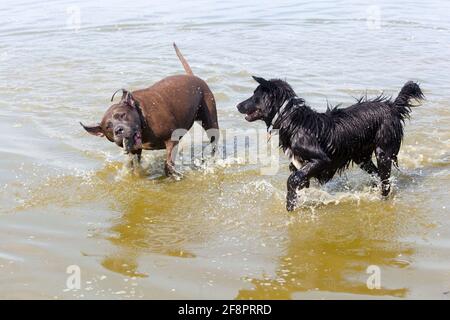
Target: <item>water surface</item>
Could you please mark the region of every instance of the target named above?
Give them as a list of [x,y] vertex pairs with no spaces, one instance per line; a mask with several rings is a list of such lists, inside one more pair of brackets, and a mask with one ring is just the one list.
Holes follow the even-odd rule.
[[[449,211],[450,161],[449,3],[445,1],[316,1],[303,3],[299,1],[135,1],[131,4],[118,1],[6,1],[0,4],[0,204],[0,298],[222,298],[231,299],[426,298],[449,299],[450,284],[450,226]],[[400,170],[393,170],[394,190],[390,200],[381,201],[368,176],[355,167],[325,186],[314,185],[302,193],[302,206],[290,215],[284,209],[285,184],[288,173],[286,158],[278,174],[264,177],[254,164],[226,159],[214,165],[181,167],[185,178],[177,182],[162,177],[163,152],[145,152],[144,165],[150,176],[137,178],[125,170],[123,153],[108,141],[87,135],[77,123],[99,121],[113,92],[122,87],[132,90],[145,87],[166,76],[184,72],[170,45],[176,41],[195,73],[207,81],[216,97],[221,128],[263,128],[261,123],[248,124],[234,107],[256,88],[250,75],[285,78],[308,103],[323,112],[327,103],[349,105],[360,95],[395,94],[407,80],[419,81],[428,100],[413,110],[399,158]],[[79,265],[82,277],[81,290],[66,290],[67,266]],[[373,264],[381,269],[381,288],[372,290],[366,286],[367,268]]]

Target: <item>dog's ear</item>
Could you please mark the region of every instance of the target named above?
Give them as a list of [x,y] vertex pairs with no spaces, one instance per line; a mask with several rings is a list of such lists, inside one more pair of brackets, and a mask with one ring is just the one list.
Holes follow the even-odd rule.
[[114,98],[117,93],[117,92],[122,91],[122,95],[121,100],[124,100],[128,92],[128,91],[124,89],[120,89],[116,91],[115,91],[112,96],[111,98],[111,102],[112,102]]
[[80,121],[80,125],[89,133],[96,136],[103,137],[104,135],[103,130],[100,125],[95,125],[87,126],[83,124]]
[[130,92],[126,91],[125,90],[124,96],[122,98],[128,105],[134,107],[138,107],[139,105],[139,103]]
[[255,81],[259,83],[259,84],[265,88],[270,89],[271,87],[271,82],[261,77],[252,76]]
[[113,95],[111,99],[111,103],[112,102],[117,92],[122,91],[122,94],[121,101],[125,102],[128,105],[134,107],[138,107],[139,105],[138,101],[137,101],[129,91],[125,89],[118,89]]

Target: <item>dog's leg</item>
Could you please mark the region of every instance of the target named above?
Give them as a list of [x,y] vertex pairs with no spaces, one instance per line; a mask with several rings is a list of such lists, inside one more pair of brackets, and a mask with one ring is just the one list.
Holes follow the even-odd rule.
[[[365,171],[369,174],[374,178],[379,177],[379,171],[378,169],[370,158],[366,160],[365,160],[360,164],[360,168]],[[372,186],[372,187],[376,187],[377,186],[377,182],[374,180],[373,179]]]
[[302,170],[300,170],[293,172],[289,177],[287,182],[287,186],[286,207],[287,211],[292,211],[295,207],[296,206],[298,201],[297,196],[297,190],[304,188],[308,183],[308,179],[306,175]]
[[140,175],[142,175],[144,170],[143,169],[141,165],[142,148],[136,152],[136,153],[131,155],[131,158],[132,168],[135,174]]
[[292,211],[296,206],[298,201],[297,196],[297,190],[309,187],[309,181],[312,176],[326,166],[327,162],[320,160],[314,160],[309,162],[304,166],[300,169],[292,173],[289,177],[287,183],[287,188],[286,207],[287,211]]
[[140,166],[141,154],[142,150],[139,151],[135,153],[129,153],[127,154],[127,158],[126,167],[131,170],[137,169],[136,168],[139,164]]
[[[291,173],[298,171],[298,170],[292,162],[289,165],[289,169]],[[311,187],[310,186],[309,180],[308,180],[304,187],[307,188]]]
[[[203,99],[197,116],[197,120],[201,121],[202,126],[206,132],[209,140],[211,144],[211,156],[214,157],[216,151],[220,133],[218,124],[216,106],[214,97],[212,93],[208,88],[203,88]],[[203,156],[203,150],[202,148],[202,158]]]
[[369,159],[360,164],[360,168],[365,171],[369,174],[373,176],[379,175],[379,171],[371,159]]
[[291,173],[294,172],[298,171],[297,170],[297,169],[293,163],[291,162],[289,165],[289,169]]
[[382,196],[386,196],[389,194],[390,190],[390,184],[389,177],[390,179],[391,170],[393,155],[379,147],[377,147],[376,150],[377,165],[378,165],[379,174],[381,181],[381,190]]
[[164,170],[166,176],[171,177],[179,178],[183,175],[177,171],[176,172],[174,161],[174,154],[173,156],[174,149],[177,145],[179,141],[174,141],[170,140],[170,141],[165,142],[166,148],[166,158]]
[[128,155],[128,159],[126,163],[126,166],[128,170],[137,175],[139,175],[143,174],[143,170],[141,166],[141,156],[142,150],[140,150],[134,153],[129,153]]

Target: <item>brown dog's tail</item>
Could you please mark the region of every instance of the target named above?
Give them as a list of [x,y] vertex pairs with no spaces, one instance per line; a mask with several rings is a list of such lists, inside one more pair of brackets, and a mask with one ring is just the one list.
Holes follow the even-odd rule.
[[183,56],[175,43],[173,43],[173,45],[177,55],[181,62],[185,70],[188,75],[194,75],[191,68],[190,67],[188,63]]

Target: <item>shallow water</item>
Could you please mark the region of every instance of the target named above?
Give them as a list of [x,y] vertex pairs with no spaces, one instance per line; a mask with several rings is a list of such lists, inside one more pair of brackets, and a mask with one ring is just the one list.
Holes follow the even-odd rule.
[[[196,2],[154,1],[150,4],[140,0],[125,5],[118,1],[53,1],[39,2],[6,0],[0,4],[0,194],[0,298],[236,298],[240,299],[415,298],[450,298],[450,230],[449,207],[450,166],[449,3],[445,1],[410,1],[393,4],[389,1],[315,1],[302,4],[297,1],[200,1]],[[368,177],[355,167],[323,187],[316,185],[301,193],[301,207],[289,215],[284,208],[285,182],[288,175],[287,160],[283,156],[280,171],[275,175],[261,175],[257,165],[230,158],[214,163],[180,166],[185,178],[179,181],[163,178],[163,152],[146,152],[143,163],[148,176],[138,177],[126,171],[121,150],[105,140],[87,135],[77,122],[98,122],[108,105],[111,94],[119,88],[142,89],[165,76],[184,72],[170,45],[175,40],[196,74],[207,81],[216,97],[221,128],[263,128],[261,123],[248,124],[234,107],[256,87],[250,75],[285,78],[310,105],[325,111],[326,103],[350,105],[359,95],[396,94],[404,82],[411,79],[419,81],[428,100],[413,110],[399,158],[400,170],[393,170],[394,189],[391,199],[382,202]],[[67,266],[78,265],[81,271],[81,289],[72,291],[66,289]],[[367,267],[376,266],[381,272],[380,289],[367,288]]]

